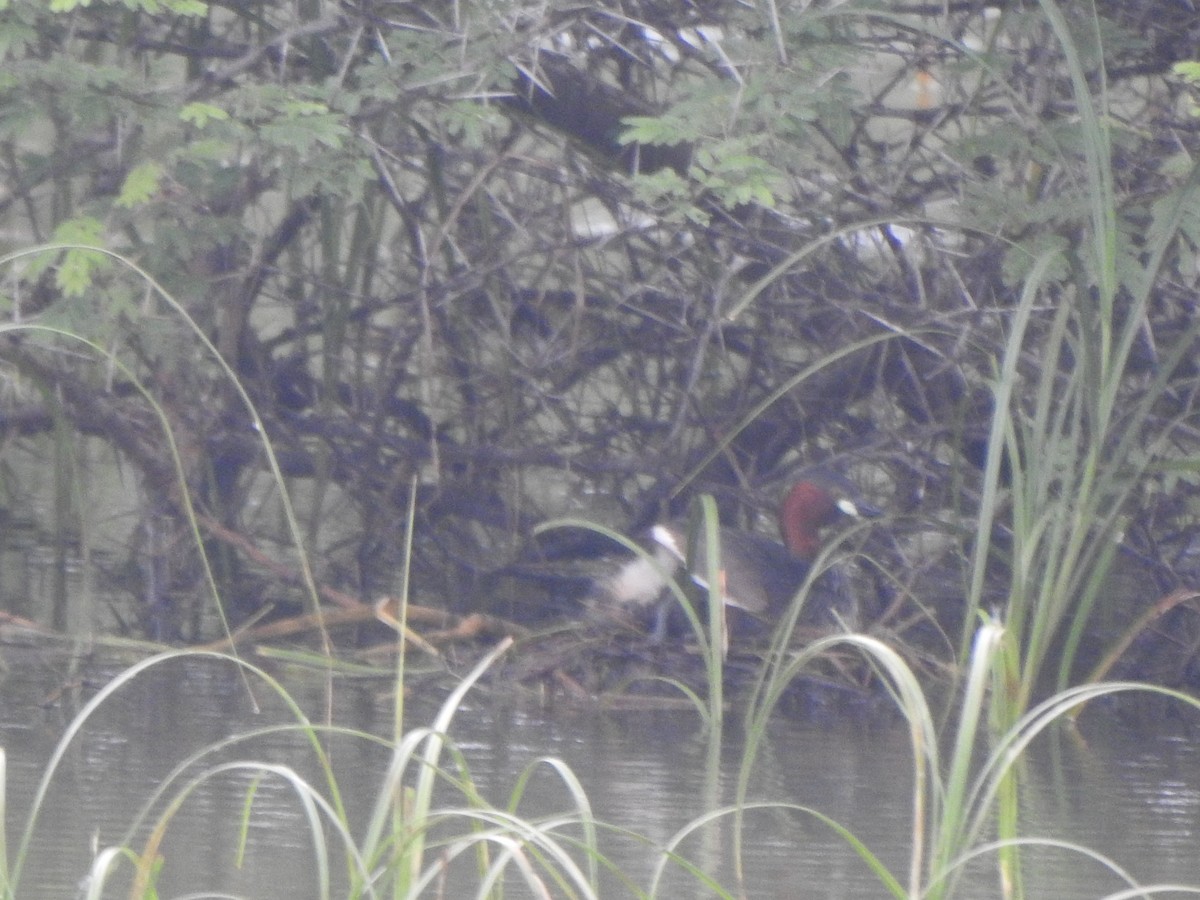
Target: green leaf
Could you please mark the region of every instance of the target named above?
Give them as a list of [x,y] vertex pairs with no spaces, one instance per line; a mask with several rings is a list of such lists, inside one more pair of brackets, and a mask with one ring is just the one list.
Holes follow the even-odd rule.
[[[200,0],[166,0],[162,3],[157,0],[123,0],[123,5],[132,10],[141,10],[152,14],[158,13],[163,6],[172,12],[182,15],[201,16],[207,13],[208,5]],[[49,7],[51,12],[61,13],[70,12],[77,8],[90,6],[93,0],[51,0]],[[8,4],[7,0],[0,0],[0,9],[7,8]]]
[[[73,247],[66,251],[56,273],[56,284],[66,297],[83,295],[92,285],[95,273],[107,267],[108,257],[101,253],[81,247]],[[103,223],[93,217],[84,216],[64,221],[55,229],[54,241],[65,244],[100,246],[102,242],[104,228]]]
[[[23,23],[17,22],[0,23],[0,59],[6,59],[16,51],[21,50],[36,43],[37,33],[35,29]],[[0,0],[0,11],[5,8],[4,0]],[[10,74],[9,76],[15,82],[15,78]]]
[[103,234],[103,224],[96,218],[89,216],[83,216],[63,221],[55,230],[54,237],[55,242],[74,244],[99,244]]
[[325,114],[329,112],[329,107],[324,103],[317,101],[290,99],[283,105],[283,110],[288,117],[312,116]]
[[179,115],[181,120],[202,128],[210,121],[227,121],[230,117],[227,111],[217,106],[201,102],[194,102],[188,104],[181,109]]
[[631,116],[623,120],[625,127],[619,138],[620,144],[625,145],[636,143],[654,145],[671,145],[679,142],[679,136],[668,120],[659,117]]
[[483,105],[473,100],[452,102],[441,114],[441,120],[450,133],[461,137],[465,146],[473,148],[482,148],[496,145],[505,129],[505,121],[501,113],[494,107]]
[[1002,265],[1002,272],[1005,285],[1016,286],[1023,284],[1038,261],[1044,257],[1054,259],[1046,268],[1042,277],[1045,281],[1062,281],[1069,275],[1067,260],[1070,249],[1070,242],[1063,236],[1052,232],[1038,231],[1019,242],[1012,245],[1005,254]]
[[1175,74],[1185,80],[1194,83],[1200,83],[1200,61],[1182,61],[1174,64],[1172,69]]
[[172,11],[180,15],[202,17],[208,14],[209,5],[201,0],[167,0],[166,6]]
[[339,116],[327,113],[321,114],[307,110],[302,116],[289,115],[264,125],[261,131],[263,138],[279,146],[304,154],[310,152],[315,145],[322,145],[334,149],[340,148],[350,133]]
[[158,193],[164,171],[162,165],[156,162],[147,162],[137,166],[128,173],[120,192],[115,202],[118,207],[130,208],[146,202]]

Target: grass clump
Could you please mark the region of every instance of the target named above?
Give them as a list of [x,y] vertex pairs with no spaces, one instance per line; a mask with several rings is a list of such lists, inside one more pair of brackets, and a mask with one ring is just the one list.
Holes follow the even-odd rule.
[[[214,782],[239,774],[249,780],[242,823],[228,823],[241,833],[237,856],[244,854],[246,835],[256,816],[255,795],[262,783],[273,779],[285,782],[304,815],[316,874],[312,897],[412,897],[435,894],[450,872],[467,868],[480,886],[480,895],[496,895],[511,876],[535,895],[598,896],[598,871],[604,860],[598,849],[597,827],[580,784],[568,768],[551,760],[547,768],[558,776],[573,807],[569,813],[528,819],[518,813],[522,793],[534,766],[513,791],[507,808],[493,807],[479,794],[464,756],[448,734],[465,695],[509,644],[505,641],[484,657],[444,702],[431,724],[408,730],[392,741],[389,763],[381,772],[377,800],[363,824],[349,820],[325,743],[332,738],[379,743],[386,739],[346,728],[313,723],[271,675],[248,662],[220,654],[177,651],[156,655],[127,669],[103,687],[71,721],[43,773],[3,880],[3,897],[18,897],[26,876],[25,863],[47,805],[53,781],[90,720],[105,706],[119,702],[123,691],[149,670],[203,657],[239,666],[248,680],[282,700],[292,721],[233,735],[196,751],[154,787],[118,842],[99,849],[85,881],[87,898],[107,896],[123,871],[132,873],[129,896],[152,897],[171,860],[162,856],[164,842],[191,798]],[[323,775],[318,783],[304,777],[299,766],[240,756],[260,742],[283,734],[299,735]]]

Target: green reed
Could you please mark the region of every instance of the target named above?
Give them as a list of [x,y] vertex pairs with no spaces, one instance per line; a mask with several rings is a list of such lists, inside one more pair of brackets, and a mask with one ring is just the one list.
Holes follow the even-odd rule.
[[[795,650],[783,646],[749,703],[744,722],[746,746],[739,771],[735,804],[735,852],[740,852],[742,817],[763,808],[749,797],[749,784],[771,715],[790,683],[825,652],[851,649],[869,662],[902,715],[908,733],[912,762],[911,841],[907,872],[892,872],[868,845],[822,810],[790,805],[770,805],[822,823],[836,832],[874,875],[887,895],[905,900],[946,900],[957,897],[962,875],[970,862],[992,859],[1000,897],[1024,897],[1019,867],[1019,850],[1031,846],[1058,847],[1098,861],[1126,883],[1128,897],[1151,897],[1164,886],[1141,885],[1116,863],[1077,843],[1021,834],[1015,775],[1030,744],[1060,723],[1066,723],[1085,705],[1096,698],[1140,691],[1166,696],[1200,711],[1200,698],[1162,687],[1132,683],[1086,684],[1059,690],[1002,726],[1012,701],[1006,690],[1010,636],[999,619],[988,619],[976,630],[959,688],[945,712],[939,712],[920,679],[895,649],[876,637],[860,634],[832,635]],[[1172,886],[1176,890],[1200,894],[1200,887]]]
[[[314,723],[270,674],[238,657],[202,651],[168,651],[141,661],[105,684],[69,722],[44,769],[11,855],[6,831],[0,854],[0,897],[19,898],[31,846],[36,839],[52,785],[75,743],[97,711],[119,700],[122,691],[150,669],[197,657],[227,661],[241,672],[249,697],[262,685],[281,700],[292,722],[243,732],[198,749],[159,784],[151,788],[140,812],[133,817],[122,839],[97,851],[86,881],[85,897],[103,897],[117,873],[129,869],[132,897],[152,898],[164,867],[163,842],[185,809],[186,801],[209,782],[234,774],[251,775],[240,829],[239,858],[245,852],[248,828],[254,817],[256,786],[265,779],[277,779],[290,786],[309,829],[316,872],[315,897],[333,896],[335,859],[344,858],[349,897],[418,896],[436,884],[449,866],[466,859],[488,896],[500,896],[510,871],[533,891],[588,897],[598,896],[598,871],[605,862],[597,847],[597,827],[578,779],[557,760],[535,763],[514,791],[508,808],[496,808],[482,799],[463,756],[448,735],[464,697],[509,645],[507,639],[485,654],[447,697],[430,726],[409,728],[404,721],[406,658],[403,648],[392,680],[395,699],[391,761],[382,775],[378,798],[363,831],[348,817],[324,742],[331,735],[379,744],[382,738],[332,725]],[[166,411],[120,355],[86,334],[62,325],[31,322],[0,325],[0,332],[18,332],[85,348],[132,384],[156,416],[179,487],[178,496],[202,562],[214,603],[224,622],[222,600],[204,549],[199,518],[192,504],[184,462]],[[299,524],[264,424],[235,373],[189,314],[144,272],[127,261],[97,248],[62,245],[27,252],[44,253],[83,249],[115,257],[172,309],[230,382],[255,426],[294,542],[310,602],[319,611],[318,594]],[[221,754],[276,735],[281,731],[299,734],[323,775],[319,784],[303,778],[294,766],[259,760],[217,761]],[[535,768],[552,772],[566,788],[567,812],[531,820],[517,814],[522,793]],[[410,492],[399,620],[404,627],[416,490]],[[309,658],[331,679],[338,666],[327,634],[322,630],[322,655]],[[437,863],[427,861],[427,845],[436,826]],[[452,806],[441,805],[447,791],[459,799]],[[26,254],[13,254],[0,262],[10,262]]]

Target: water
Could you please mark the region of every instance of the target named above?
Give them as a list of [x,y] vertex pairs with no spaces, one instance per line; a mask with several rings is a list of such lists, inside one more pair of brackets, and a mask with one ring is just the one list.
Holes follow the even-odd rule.
[[[20,898],[73,897],[97,848],[131,839],[140,847],[164,804],[137,823],[144,807],[180,762],[234,734],[249,734],[290,719],[282,702],[258,685],[255,704],[232,666],[203,659],[175,660],[149,670],[108,699],[71,743],[51,784],[21,877]],[[683,711],[616,713],[574,708],[547,713],[504,692],[474,694],[460,711],[450,731],[484,797],[503,807],[528,765],[538,768],[517,808],[526,818],[573,808],[568,790],[541,757],[561,758],[580,778],[598,819],[638,832],[645,841],[605,833],[601,845],[639,889],[649,886],[658,848],[705,810],[705,745],[693,715]],[[1137,723],[1100,707],[1087,712],[1079,736],[1064,731],[1035,745],[1025,764],[1025,833],[1075,842],[1108,855],[1141,881],[1200,883],[1200,752],[1190,734],[1200,716],[1173,718],[1148,706]],[[267,733],[206,754],[165,793],[187,798],[165,827],[161,896],[203,891],[259,898],[315,896],[315,843],[296,788],[278,776],[261,778],[255,791],[244,862],[238,866],[239,830],[253,771],[216,769],[243,759],[289,766],[318,786],[322,776],[303,740],[293,734]],[[875,852],[903,884],[913,837],[911,752],[902,722],[840,718],[794,720],[779,715],[752,778],[750,798],[805,805],[838,820]],[[83,704],[127,663],[108,654],[72,669],[68,656],[43,649],[0,645],[7,671],[0,689],[0,743],[8,753],[8,849],[11,862],[42,773],[64,730]],[[877,898],[885,894],[878,880],[837,834],[810,815],[772,810],[748,815],[745,856],[747,897]],[[1030,897],[1093,898],[1118,890],[1123,882],[1092,859],[1062,850],[1028,853],[1025,866]],[[338,739],[329,744],[338,784],[358,839],[380,792],[389,754],[379,743]],[[391,706],[384,681],[342,681],[332,693],[338,723],[378,734],[387,733]],[[684,853],[732,887],[729,853],[733,825],[728,821],[684,842]],[[323,680],[294,671],[279,673],[298,702],[316,718],[325,705]],[[726,741],[719,801],[731,802],[741,746],[733,728]],[[958,896],[998,896],[991,868],[969,869]],[[706,895],[691,877],[672,869],[659,896],[689,898]],[[437,702],[431,689],[418,687],[407,701],[412,722],[431,722]],[[603,876],[603,897],[632,896],[630,889],[612,874]],[[470,896],[475,882],[465,877],[446,886],[444,896]],[[129,868],[126,864],[105,896],[126,896]],[[439,802],[461,806],[461,798],[447,792]],[[340,883],[343,863],[334,857],[334,883]],[[510,881],[508,896],[527,896]]]

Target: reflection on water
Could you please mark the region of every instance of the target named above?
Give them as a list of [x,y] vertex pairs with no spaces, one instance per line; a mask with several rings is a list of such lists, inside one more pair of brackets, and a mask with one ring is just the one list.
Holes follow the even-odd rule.
[[[252,732],[288,720],[281,703],[260,689],[257,713],[233,667],[205,660],[177,660],[146,672],[105,705],[71,745],[54,780],[22,877],[21,898],[72,897],[97,847],[121,841],[154,790],[180,761],[230,735]],[[704,809],[704,748],[695,717],[684,712],[608,713],[578,709],[547,715],[509,706],[497,709],[485,693],[477,693],[455,721],[452,733],[486,799],[503,807],[523,770],[545,755],[565,760],[582,782],[599,819],[636,832],[647,842],[607,833],[603,846],[639,888],[649,885],[657,849]],[[1200,823],[1200,752],[1178,719],[1147,732],[1096,708],[1084,718],[1083,737],[1039,742],[1025,767],[1025,833],[1077,842],[1110,856],[1143,881],[1200,883],[1196,838]],[[807,805],[847,825],[905,883],[911,841],[911,760],[905,730],[898,721],[870,724],[848,721],[789,721],[780,716],[751,781],[750,798]],[[281,779],[263,778],[257,785],[246,862],[237,867],[240,819],[253,772],[234,770],[202,779],[167,830],[161,886],[164,897],[202,889],[259,898],[313,896],[314,844],[294,789]],[[40,707],[39,701],[65,678],[66,663],[34,650],[0,646],[8,670],[0,693],[0,741],[8,753],[9,853],[12,857],[41,773],[70,717],[118,667],[89,666],[80,674],[80,689],[58,705]],[[833,830],[802,814],[772,810],[748,815],[745,859],[748,897],[879,898],[882,886]],[[1025,857],[1030,897],[1092,898],[1121,888],[1121,882],[1097,863],[1067,852],[1038,851]],[[379,744],[338,739],[330,745],[340,791],[360,837],[379,790],[389,753]],[[284,763],[319,785],[321,776],[301,737],[275,732],[222,749],[189,771],[193,774],[238,759]],[[344,725],[386,734],[390,702],[378,683],[337,686],[334,702]],[[572,809],[568,791],[548,766],[541,767],[518,808],[527,817]],[[724,860],[718,880],[733,885],[727,857],[733,827],[730,822],[682,845],[695,860],[713,851]],[[318,715],[325,701],[319,681],[288,678],[288,688],[310,714]],[[991,870],[971,868],[960,896],[996,896]],[[724,802],[732,801],[740,748],[734,733],[725,745]],[[701,895],[693,879],[675,870],[659,896],[688,898]],[[435,708],[417,696],[409,704],[414,721],[429,722]],[[604,897],[631,896],[629,889],[611,875],[604,880]],[[446,896],[464,895],[469,885],[450,885]],[[149,834],[148,819],[136,837]]]

